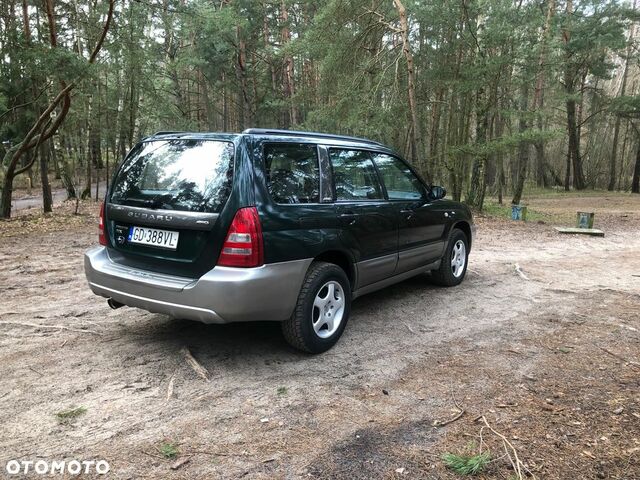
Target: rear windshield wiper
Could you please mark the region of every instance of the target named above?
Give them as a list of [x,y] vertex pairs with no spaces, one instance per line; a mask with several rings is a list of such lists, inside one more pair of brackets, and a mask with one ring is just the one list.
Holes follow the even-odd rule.
[[144,203],[145,207],[152,209],[160,209],[165,207],[165,204],[164,200],[166,196],[167,198],[167,194],[163,194],[150,199],[144,200]]

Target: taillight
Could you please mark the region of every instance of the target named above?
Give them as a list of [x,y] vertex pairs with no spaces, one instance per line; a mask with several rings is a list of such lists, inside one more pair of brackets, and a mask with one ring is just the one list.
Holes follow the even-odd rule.
[[105,246],[107,245],[107,241],[105,232],[104,217],[105,204],[104,201],[101,205],[99,219],[98,231],[99,235],[99,242],[100,244]]
[[262,265],[264,261],[263,239],[261,225],[256,207],[246,207],[238,210],[230,226],[217,263],[219,266],[238,267],[256,267]]

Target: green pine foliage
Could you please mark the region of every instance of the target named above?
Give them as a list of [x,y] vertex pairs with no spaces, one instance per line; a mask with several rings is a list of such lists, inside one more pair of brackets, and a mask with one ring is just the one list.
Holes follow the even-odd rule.
[[[543,188],[571,179],[565,187],[603,187],[610,183],[610,171],[617,171],[614,185],[622,190],[631,186],[638,138],[632,125],[637,119],[638,82],[629,80],[622,92],[620,79],[638,74],[636,38],[629,38],[630,26],[640,16],[622,0],[573,0],[571,12],[565,1],[547,1],[476,0],[469,2],[430,2],[403,0],[408,22],[408,46],[413,58],[414,85],[409,85],[409,64],[403,46],[399,12],[394,3],[365,0],[240,0],[213,2],[208,0],[116,1],[113,21],[95,65],[87,62],[106,18],[108,0],[93,2],[62,0],[53,2],[57,48],[51,46],[45,3],[27,0],[27,16],[23,18],[22,3],[10,0],[0,5],[0,179],[7,173],[12,146],[18,145],[65,83],[74,85],[70,110],[56,134],[46,142],[50,173],[67,172],[78,183],[86,182],[87,174],[105,176],[107,161],[112,168],[139,139],[158,130],[239,131],[249,127],[273,127],[316,130],[370,137],[393,146],[434,182],[445,186],[452,196],[481,209],[485,198],[498,190],[517,193],[521,176]],[[566,163],[570,130],[580,149],[573,164]],[[613,159],[611,128],[618,119],[622,122]],[[411,140],[418,130],[419,150],[427,158],[416,158]],[[417,123],[414,129],[409,103],[411,90],[415,99]],[[37,178],[38,161],[26,174]],[[15,179],[17,187],[24,184],[24,174]],[[570,106],[577,112],[572,124]],[[29,162],[31,150],[20,163]]]
[[490,452],[484,452],[474,455],[459,455],[451,453],[445,453],[443,456],[443,461],[446,467],[458,474],[463,475],[476,475],[481,473],[485,470],[491,459]]

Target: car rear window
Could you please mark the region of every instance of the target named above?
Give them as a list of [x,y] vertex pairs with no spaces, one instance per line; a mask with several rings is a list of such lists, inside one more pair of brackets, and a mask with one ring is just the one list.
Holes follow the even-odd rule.
[[219,212],[225,204],[232,186],[234,149],[233,143],[224,141],[172,139],[142,142],[133,150],[118,173],[113,185],[110,201],[115,204],[150,208],[213,213]]
[[267,184],[269,192],[276,203],[284,204],[313,203],[319,202],[319,171],[317,149],[316,145],[279,143],[280,144],[268,144],[264,146],[264,159],[267,176]]

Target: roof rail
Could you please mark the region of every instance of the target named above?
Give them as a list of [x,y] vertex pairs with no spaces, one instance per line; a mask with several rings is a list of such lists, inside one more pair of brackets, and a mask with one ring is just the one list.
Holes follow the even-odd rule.
[[180,131],[158,131],[151,135],[152,136],[162,135],[171,134],[181,134],[186,133],[188,132]]
[[326,138],[330,139],[354,141],[356,142],[372,144],[380,146],[384,146],[382,143],[367,139],[358,137],[324,133],[303,131],[279,129],[272,129],[250,128],[245,130],[241,133],[246,134],[271,135],[306,136],[320,138]]

